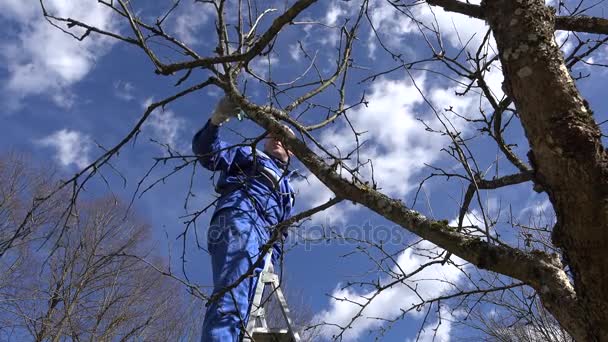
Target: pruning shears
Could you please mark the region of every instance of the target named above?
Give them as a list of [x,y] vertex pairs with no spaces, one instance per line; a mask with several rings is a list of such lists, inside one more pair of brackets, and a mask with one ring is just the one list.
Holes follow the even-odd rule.
[[247,119],[247,114],[241,109],[239,107],[239,111],[236,116],[239,121],[243,121],[246,117]]

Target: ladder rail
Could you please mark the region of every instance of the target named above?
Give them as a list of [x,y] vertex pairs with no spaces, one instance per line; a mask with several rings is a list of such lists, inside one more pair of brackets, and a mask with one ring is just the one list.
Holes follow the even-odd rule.
[[[279,277],[274,272],[274,268],[272,264],[272,250],[269,250],[265,257],[264,266],[261,273],[259,274],[254,296],[250,309],[249,316],[249,321],[247,325],[245,335],[242,341],[250,341],[254,342],[253,337],[255,333],[272,333],[284,335],[289,334],[293,342],[301,342],[300,334],[293,328],[293,322],[290,317],[290,311],[285,297],[280,287]],[[274,329],[269,329],[266,318],[266,311],[262,302],[264,290],[268,284],[271,288],[270,296],[274,295],[277,300],[278,300],[282,315],[287,325],[286,332],[282,332],[286,329]],[[259,320],[261,326],[257,326]]]
[[[275,294],[276,297],[279,302],[282,314],[287,324],[288,329],[294,337],[295,342],[300,342],[299,334],[293,328],[293,322],[290,317],[290,310],[287,303],[285,296],[280,288],[280,284],[279,279],[277,275],[273,273],[272,286],[272,290]],[[271,263],[270,268],[271,272],[274,270]]]
[[263,305],[261,304],[264,290],[264,285],[262,277],[269,269],[271,264],[268,263],[268,257],[272,255],[270,250],[268,254],[265,258],[264,266],[262,271],[258,277],[258,283],[257,281],[254,297],[251,306],[249,316],[249,321],[247,325],[247,332],[252,331],[256,324],[258,317],[262,322],[263,327],[267,327],[267,323],[265,317],[265,311]]

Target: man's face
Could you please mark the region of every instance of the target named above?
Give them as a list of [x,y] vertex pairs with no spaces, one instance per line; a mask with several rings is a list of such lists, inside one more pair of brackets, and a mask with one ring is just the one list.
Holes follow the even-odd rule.
[[284,162],[287,162],[289,158],[292,153],[284,146],[280,140],[278,140],[276,136],[272,134],[270,134],[265,142],[264,148],[265,152],[279,159]]

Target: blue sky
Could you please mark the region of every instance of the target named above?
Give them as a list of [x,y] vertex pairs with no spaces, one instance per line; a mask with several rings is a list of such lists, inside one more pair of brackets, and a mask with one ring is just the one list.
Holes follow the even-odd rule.
[[[0,22],[7,32],[0,42],[2,46],[0,134],[2,149],[23,151],[44,164],[54,165],[66,178],[95,159],[106,148],[115,145],[143,113],[146,105],[180,91],[174,85],[179,77],[156,76],[152,63],[134,46],[93,35],[80,43],[45,22],[37,3],[11,0],[0,3]],[[438,111],[451,107],[457,112],[475,114],[490,107],[475,95],[455,96],[458,85],[430,72],[412,69],[411,76],[401,69],[370,82],[359,82],[369,75],[397,65],[383,50],[365,21],[358,35],[353,57],[358,67],[349,71],[347,103],[356,103],[364,92],[369,105],[357,107],[347,112],[350,120],[368,142],[361,151],[362,160],[373,159],[375,178],[384,192],[411,205],[419,182],[431,172],[425,163],[463,171],[440,149],[448,144],[447,138],[426,132],[418,117],[435,127],[440,124],[417,90],[418,86]],[[354,304],[332,301],[328,295],[355,299],[371,290],[359,287],[341,289],[347,282],[380,279],[388,281],[387,274],[374,270],[374,263],[358,250],[355,242],[306,244],[297,238],[285,257],[288,285],[301,290],[319,319],[341,323],[356,312]],[[128,181],[124,187],[121,178],[106,167],[102,171],[112,183],[108,190],[98,177],[88,187],[87,197],[113,193],[129,202],[139,181],[154,162],[153,158],[167,155],[163,148],[149,139],[169,144],[176,150],[189,155],[191,136],[203,125],[221,94],[216,88],[207,88],[168,105],[164,111],[158,111],[148,120],[136,142],[128,144],[112,162]],[[252,68],[264,77],[269,75],[278,83],[291,81],[309,68],[306,56],[298,49],[298,40],[315,59],[322,74],[330,74],[334,68],[339,32],[335,27],[354,15],[358,2],[327,1],[318,3],[302,14],[298,21],[323,23],[290,25],[281,35],[271,55],[254,60]],[[173,266],[180,267],[181,242],[174,240],[183,230],[184,203],[193,169],[187,168],[135,200],[135,208],[152,224],[160,253],[173,256]],[[360,206],[344,203],[316,216],[292,235],[315,236],[322,224],[349,232],[365,231],[367,222],[377,232],[391,231],[394,241],[386,246],[404,269],[414,270],[426,259],[405,246],[416,238],[400,229],[383,229],[393,225]],[[384,1],[371,1],[371,19],[388,47],[402,54],[406,62],[430,57],[430,52],[416,26]],[[213,28],[214,14],[205,6],[184,0],[167,23],[165,28],[203,55],[210,55],[215,45]],[[437,178],[426,183],[414,208],[433,218],[455,220],[463,191],[462,183]],[[529,183],[498,192],[481,194],[487,211],[492,215],[508,207],[521,220],[547,206],[546,197],[533,192]],[[49,9],[124,34],[130,33],[126,24],[93,1],[48,0]],[[455,52],[461,42],[472,37],[471,46],[475,47],[487,30],[481,21],[434,10],[448,52]],[[406,286],[397,285],[377,297],[365,315],[393,319],[417,299]],[[423,293],[431,298],[451,289],[442,282],[421,280],[439,278],[467,287],[461,271],[448,265],[428,268],[417,283]],[[209,286],[211,277],[208,256],[193,244],[194,234],[189,235],[186,253],[188,278],[202,286]],[[604,71],[582,66],[579,71],[595,73],[578,84],[596,114],[598,122],[603,120],[606,104],[600,84]],[[295,183],[299,190],[296,210],[304,210],[331,198],[331,193],[311,175]],[[346,150],[354,146],[353,136],[344,119],[314,134],[325,147]],[[382,337],[388,341],[407,341],[415,339],[425,312],[407,315]],[[202,207],[214,197],[209,172],[198,167],[193,189],[197,196],[187,209],[189,213]],[[470,145],[482,169],[491,167],[499,152],[488,138],[479,138]],[[379,320],[361,318],[345,336],[347,340],[374,340],[365,331],[387,326]],[[231,129],[251,138],[262,131],[251,123],[231,121],[221,133],[228,141],[239,142]],[[150,21],[170,5],[170,1],[156,2],[134,1],[140,17]],[[518,145],[515,150],[524,160],[528,147],[518,121],[506,133],[507,140]],[[444,320],[435,340],[446,341],[472,333]],[[247,94],[259,104],[265,101],[268,89],[249,77]],[[269,1],[264,6],[277,9],[261,22],[261,30],[284,9],[284,1]],[[487,76],[494,93],[501,94],[502,75],[496,67]],[[315,98],[315,103],[335,106],[337,91],[331,90]],[[169,172],[180,163],[170,162],[156,169],[145,185]],[[507,240],[516,241],[503,211],[499,226]],[[476,135],[474,128],[453,117],[454,126],[470,137]],[[428,8],[421,6],[413,13],[423,21],[433,19]],[[204,240],[208,213],[197,221],[198,236]],[[325,114],[319,107],[303,119],[313,123]],[[181,57],[156,45],[160,57],[174,60]],[[206,79],[208,74],[196,70],[187,84]],[[499,176],[516,171],[502,159]],[[422,335],[420,340],[433,340],[429,328]],[[605,58],[606,50],[600,50],[594,60]],[[311,71],[301,81],[315,78]],[[334,332],[328,327],[323,333],[328,337]],[[565,52],[573,47],[571,43],[564,44]],[[472,214],[469,221],[479,225],[476,218]],[[565,35],[558,32],[558,40],[564,41]],[[438,64],[431,64],[439,70],[446,70]]]

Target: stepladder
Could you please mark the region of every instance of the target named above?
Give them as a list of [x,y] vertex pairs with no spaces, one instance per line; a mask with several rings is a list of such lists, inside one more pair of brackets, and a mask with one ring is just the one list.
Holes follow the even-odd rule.
[[[272,249],[265,255],[263,269],[259,275],[252,303],[250,307],[248,324],[243,338],[243,342],[301,342],[300,337],[294,326],[286,299],[280,285],[280,280],[278,275],[274,272],[274,268],[272,262]],[[283,319],[285,328],[274,328],[275,324],[269,324],[268,319],[268,313],[269,303],[273,300],[275,300],[281,313],[280,317]]]

